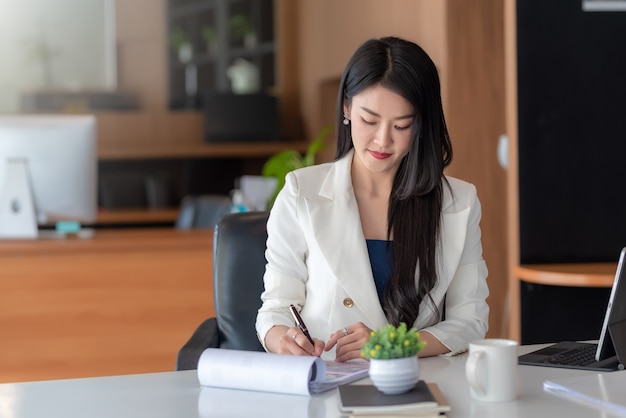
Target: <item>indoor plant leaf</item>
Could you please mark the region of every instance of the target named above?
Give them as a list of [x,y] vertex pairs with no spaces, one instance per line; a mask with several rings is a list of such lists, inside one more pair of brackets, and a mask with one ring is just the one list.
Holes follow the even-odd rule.
[[316,136],[312,142],[310,143],[304,156],[299,152],[295,150],[285,150],[271,156],[265,163],[262,169],[262,175],[267,177],[272,176],[277,178],[277,187],[275,193],[270,199],[269,204],[271,205],[279,192],[285,184],[285,177],[289,172],[299,168],[309,166],[314,164],[316,154],[327,146],[325,140],[333,127],[327,124]]

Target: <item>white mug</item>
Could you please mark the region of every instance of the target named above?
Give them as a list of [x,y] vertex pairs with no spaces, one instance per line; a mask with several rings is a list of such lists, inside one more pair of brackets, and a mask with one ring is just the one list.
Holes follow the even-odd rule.
[[475,400],[494,402],[511,401],[517,397],[518,342],[512,340],[495,338],[472,341],[469,345],[469,354],[466,365],[466,376],[469,383],[471,396]]

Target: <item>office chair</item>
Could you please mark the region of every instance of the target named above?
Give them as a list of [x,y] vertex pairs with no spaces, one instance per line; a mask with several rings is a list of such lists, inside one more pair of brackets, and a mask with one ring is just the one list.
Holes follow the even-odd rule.
[[184,197],[181,203],[178,217],[176,223],[177,229],[208,228],[213,228],[219,220],[226,214],[230,212],[231,200],[229,196],[223,195],[189,195]]
[[260,296],[264,288],[263,279],[266,264],[265,253],[267,236],[266,225],[269,212],[242,212],[224,215],[215,226],[214,239],[213,280],[216,317],[205,320],[196,330],[180,350],[177,357],[176,370],[187,370],[196,369],[200,355],[208,347],[256,351],[264,351],[256,335],[255,325],[257,312],[261,305]]

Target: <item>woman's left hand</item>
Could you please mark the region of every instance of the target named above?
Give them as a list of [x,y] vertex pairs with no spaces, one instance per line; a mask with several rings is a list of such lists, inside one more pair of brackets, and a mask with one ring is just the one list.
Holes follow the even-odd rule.
[[324,349],[326,351],[330,351],[336,344],[336,361],[346,361],[361,358],[361,349],[369,339],[372,330],[370,329],[361,322],[357,322],[337,331],[332,334]]

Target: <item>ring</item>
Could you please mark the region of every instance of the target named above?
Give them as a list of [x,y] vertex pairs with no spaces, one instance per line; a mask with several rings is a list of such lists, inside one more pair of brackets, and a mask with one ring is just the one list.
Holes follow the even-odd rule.
[[344,336],[347,336],[349,333],[347,327],[345,327],[344,326],[343,331]]

